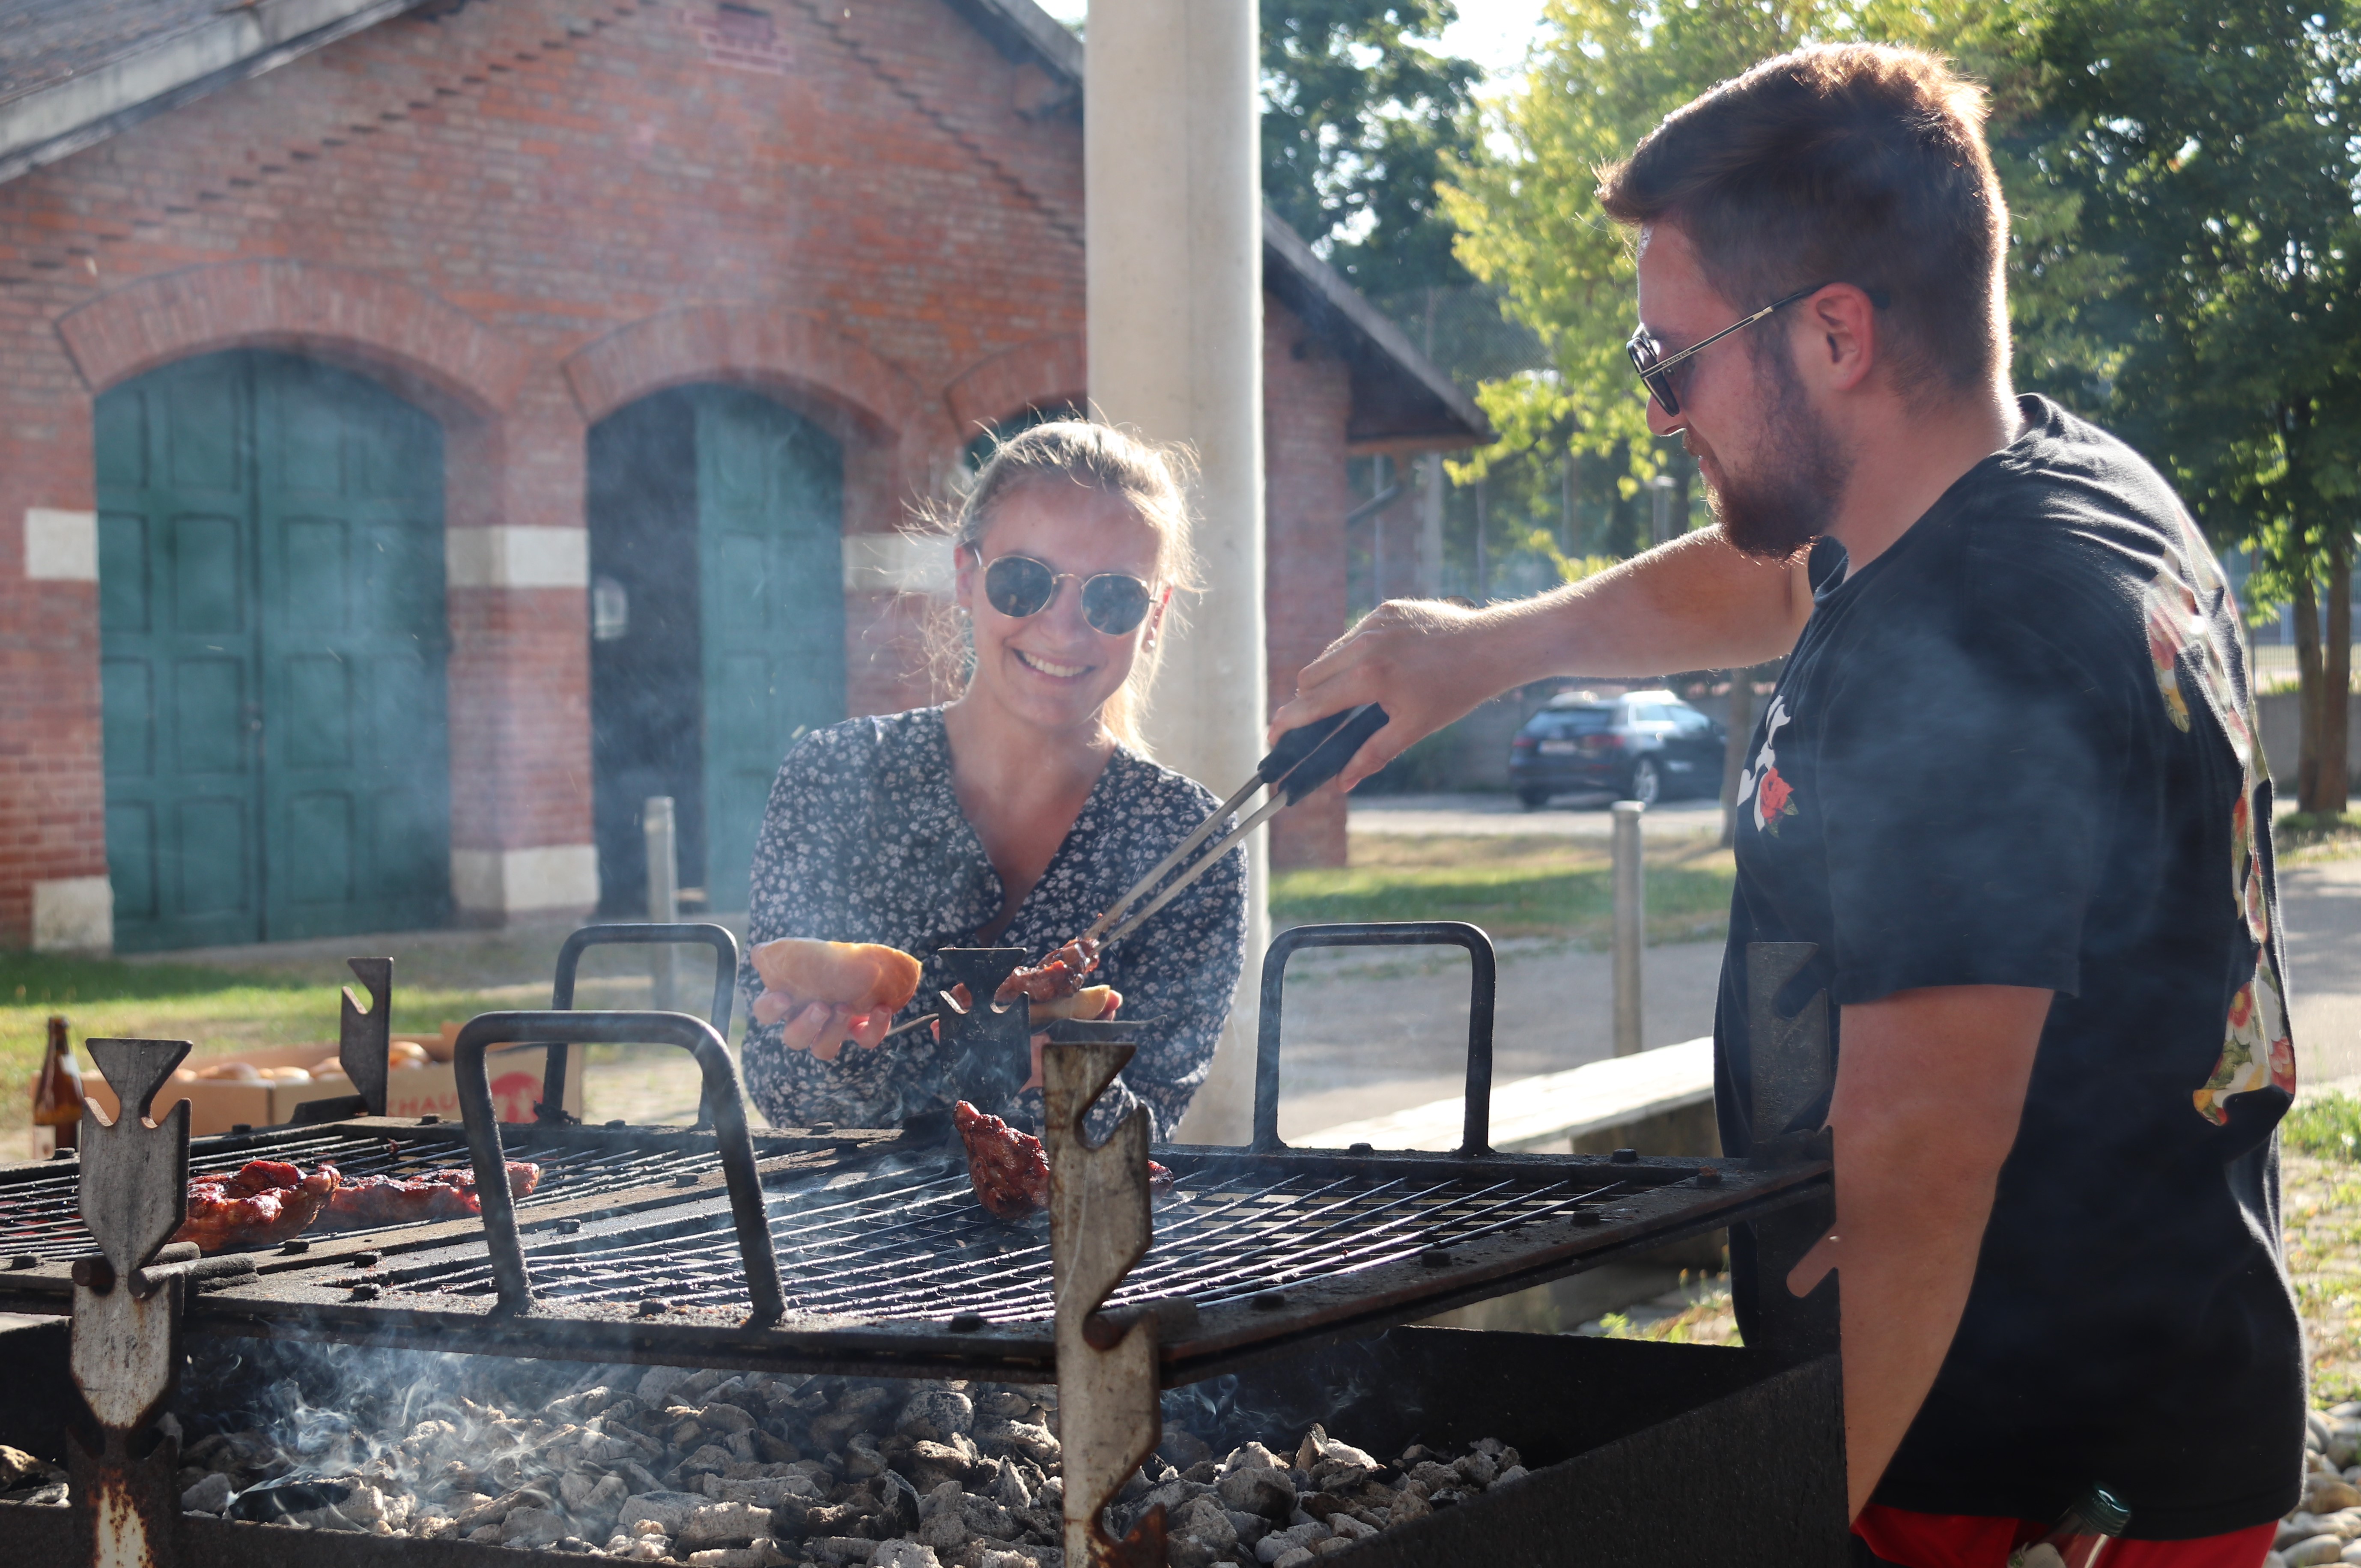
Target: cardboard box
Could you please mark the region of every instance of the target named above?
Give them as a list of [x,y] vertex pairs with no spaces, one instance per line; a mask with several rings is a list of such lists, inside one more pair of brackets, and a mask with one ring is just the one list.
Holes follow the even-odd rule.
[[[189,1080],[177,1078],[157,1095],[153,1114],[160,1115],[181,1100],[190,1102],[192,1135],[225,1133],[239,1124],[260,1128],[291,1121],[297,1106],[311,1101],[346,1097],[356,1092],[349,1081],[338,1075],[294,1084],[212,1080]],[[434,1058],[422,1065],[394,1066],[389,1074],[387,1114],[397,1117],[435,1115],[455,1123],[462,1119],[453,1067],[448,1062],[447,1036],[397,1036],[423,1046]],[[542,1088],[547,1047],[535,1046],[496,1047],[487,1058],[489,1087],[500,1122],[531,1122]],[[272,1047],[192,1058],[184,1067],[243,1061],[258,1068],[308,1067],[337,1054],[332,1044]],[[116,1113],[116,1098],[101,1075],[85,1064],[83,1080],[86,1095],[111,1122]],[[578,1116],[581,1113],[582,1060],[578,1047],[567,1075],[564,1109]]]

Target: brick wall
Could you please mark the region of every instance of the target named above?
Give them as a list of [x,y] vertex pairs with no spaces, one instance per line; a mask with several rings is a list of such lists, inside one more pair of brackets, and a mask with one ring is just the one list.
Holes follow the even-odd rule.
[[[846,531],[895,531],[913,500],[940,493],[974,422],[1082,390],[1081,129],[1071,115],[1037,113],[1049,95],[1039,71],[1008,60],[938,0],[877,0],[856,7],[772,0],[758,37],[719,29],[712,5],[506,0],[390,21],[251,82],[229,87],[0,187],[0,944],[28,939],[36,883],[104,877],[95,587],[89,580],[27,579],[22,527],[28,509],[93,510],[92,398],[141,372],[204,351],[266,346],[312,354],[370,374],[437,417],[446,430],[446,524],[455,529],[580,529],[584,519],[584,432],[634,397],[696,379],[757,388],[819,422],[844,444]],[[590,842],[586,609],[577,584],[530,581],[454,587],[450,597],[455,848],[501,855]],[[1344,507],[1342,367],[1295,353],[1273,309],[1273,672],[1289,674],[1342,624],[1341,554],[1321,570],[1320,519]],[[857,712],[921,701],[913,607],[889,594],[848,598],[848,693]],[[1341,852],[1341,816],[1315,839]]]
[[[1265,410],[1267,555],[1266,599],[1269,701],[1273,708],[1293,696],[1297,673],[1345,630],[1347,612],[1343,521],[1355,503],[1343,457],[1351,403],[1345,364],[1310,335],[1298,319],[1267,297],[1265,325]],[[1274,869],[1345,864],[1345,802],[1332,791],[1283,812],[1270,824],[1270,851]]]

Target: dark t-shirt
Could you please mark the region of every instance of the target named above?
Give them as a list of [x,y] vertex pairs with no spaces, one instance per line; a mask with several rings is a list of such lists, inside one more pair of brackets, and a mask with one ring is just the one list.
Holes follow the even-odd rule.
[[[2026,398],[2022,435],[1962,477],[1893,547],[1854,575],[1833,541],[1812,553],[1816,605],[1743,759],[1735,896],[1717,1023],[1722,1137],[1732,1153],[1750,1146],[1745,948],[1751,941],[1812,942],[1818,951],[1774,1003],[1791,1017],[1824,989],[1840,1030],[1841,1008],[1919,986],[2002,984],[2055,991],[1961,1325],[1931,1393],[1874,1497],[1881,1504],[1934,1513],[2053,1519],[2094,1482],[2125,1500],[2134,1538],[2187,1539],[2277,1519],[2298,1499],[2305,1379],[2298,1321],[2280,1253],[2275,1127],[2294,1091],[2268,838],[2269,785],[2256,749],[2237,608],[2193,525],[2163,480],[2129,448],[2041,399]],[[1760,1282],[1738,1255],[1741,1321]]]

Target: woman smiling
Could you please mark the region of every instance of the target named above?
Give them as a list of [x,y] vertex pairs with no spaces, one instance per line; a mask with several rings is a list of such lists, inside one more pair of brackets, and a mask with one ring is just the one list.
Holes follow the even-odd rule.
[[[1216,806],[1206,789],[1148,759],[1137,728],[1177,591],[1193,588],[1187,511],[1170,457],[1120,431],[1072,420],[1035,426],[1001,444],[979,472],[950,528],[955,612],[965,623],[965,686],[949,706],[851,720],[807,736],[788,754],[774,784],[752,872],[751,943],[789,937],[882,943],[921,957],[927,970],[904,1016],[931,1012],[947,980],[933,955],[942,947],[1015,946],[1038,958],[1081,931]],[[1098,1121],[1144,1102],[1159,1138],[1169,1137],[1206,1072],[1244,959],[1244,867],[1235,853],[1104,956],[1093,981],[1113,987],[1126,1016],[1150,1025],[1137,1055],[1099,1105]],[[952,1058],[927,1028],[883,1038],[895,1021],[763,989],[749,960],[741,976],[757,997],[743,1054],[748,1090],[773,1124],[890,1127],[953,1101]],[[1038,1124],[1038,1088],[1028,1084],[1017,1117]]]

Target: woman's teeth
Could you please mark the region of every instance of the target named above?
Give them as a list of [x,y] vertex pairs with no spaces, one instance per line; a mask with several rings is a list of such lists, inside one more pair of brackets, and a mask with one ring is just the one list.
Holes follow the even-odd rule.
[[1027,667],[1056,678],[1070,679],[1085,673],[1087,666],[1062,664],[1027,652],[1020,649],[1013,649],[1016,657]]

